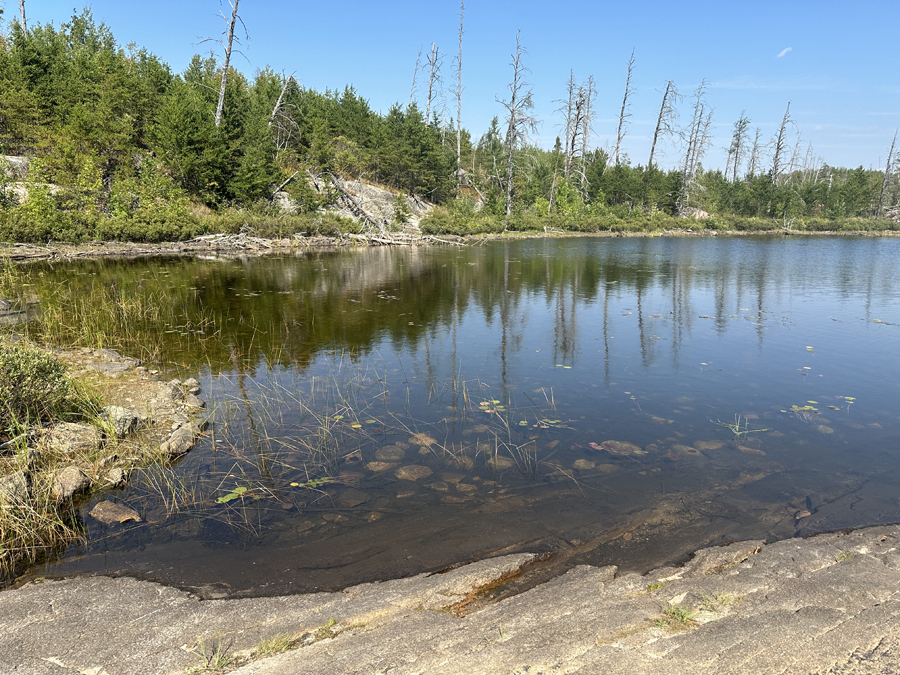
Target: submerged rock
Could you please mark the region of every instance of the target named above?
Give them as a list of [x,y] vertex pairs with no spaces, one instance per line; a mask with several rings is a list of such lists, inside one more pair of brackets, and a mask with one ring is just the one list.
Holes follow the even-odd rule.
[[834,434],[834,429],[830,427],[823,424],[819,424],[816,428],[819,433],[826,434]]
[[703,451],[711,451],[720,449],[726,445],[726,443],[722,441],[712,440],[710,441],[694,441],[693,446],[697,449]]
[[702,456],[700,452],[696,447],[680,444],[676,444],[671,447],[671,451],[678,454],[682,457],[697,457]]
[[137,512],[129,507],[109,501],[103,501],[96,505],[89,513],[90,516],[105,524],[110,524],[132,522],[142,522],[142,520]]
[[61,470],[54,476],[52,484],[52,489],[54,497],[59,501],[64,501],[72,498],[77,494],[90,488],[91,484],[91,480],[82,470],[75,466],[71,465]]
[[369,501],[370,497],[367,493],[357,489],[351,488],[340,494],[336,499],[337,504],[345,508],[351,508]]
[[376,473],[388,470],[394,468],[399,464],[396,462],[390,462],[374,461],[369,463],[365,466],[368,470]]
[[398,479],[405,480],[415,481],[429,476],[433,473],[431,469],[425,466],[419,465],[409,465],[400,468],[395,471],[395,475]]
[[585,471],[594,469],[596,467],[596,463],[585,459],[578,459],[573,463],[573,467],[577,470]]
[[386,445],[376,451],[375,455],[376,459],[385,462],[397,461],[403,459],[405,456],[405,450],[397,445]]
[[647,454],[638,446],[629,442],[614,440],[608,440],[598,444],[593,443],[589,445],[595,449],[604,450],[614,455],[621,456],[637,456]]
[[496,471],[505,470],[513,467],[515,462],[510,458],[499,456],[489,457],[486,463],[489,467]]

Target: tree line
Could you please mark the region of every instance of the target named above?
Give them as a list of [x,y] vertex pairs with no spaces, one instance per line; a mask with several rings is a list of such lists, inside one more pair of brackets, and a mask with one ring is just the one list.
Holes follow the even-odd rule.
[[[395,104],[385,113],[376,112],[353,87],[320,92],[301,86],[294,76],[265,68],[249,78],[229,65],[239,0],[233,0],[221,55],[196,55],[181,74],[137,44],[120,45],[106,25],[95,22],[88,8],[60,25],[26,25],[24,14],[0,35],[0,154],[31,158],[25,184],[29,197],[21,204],[12,189],[11,168],[0,172],[0,239],[164,238],[190,236],[203,230],[210,218],[240,209],[271,214],[275,192],[288,191],[302,212],[313,215],[334,201],[334,192],[313,190],[307,176],[362,179],[448,207],[432,223],[501,219],[505,230],[514,217],[552,217],[564,227],[581,219],[675,216],[697,208],[712,214],[787,221],[799,217],[839,218],[877,216],[897,199],[893,148],[885,172],[832,167],[789,146],[790,108],[770,146],[750,133],[750,121],[743,114],[736,124],[725,170],[704,168],[702,160],[709,147],[712,110],[705,102],[705,83],[693,93],[690,124],[679,130],[677,106],[683,99],[672,82],[667,83],[647,164],[632,164],[624,146],[630,115],[634,54],[629,61],[614,148],[590,148],[597,102],[593,77],[579,83],[572,73],[560,99],[561,136],[552,149],[539,148],[528,140],[535,125],[524,45],[517,35],[508,99],[500,101],[505,116],[496,118],[476,142],[461,123],[463,4],[455,88],[457,120],[448,119],[446,100],[439,111],[441,55],[435,44],[427,58],[428,94],[423,110],[415,100],[415,79],[408,104]],[[658,140],[678,137],[685,151],[675,167],[662,170],[654,159]]]

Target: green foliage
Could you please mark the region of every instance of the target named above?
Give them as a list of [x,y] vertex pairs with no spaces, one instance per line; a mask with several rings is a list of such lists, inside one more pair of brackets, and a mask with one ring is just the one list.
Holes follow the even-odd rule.
[[28,346],[0,344],[0,433],[11,435],[18,429],[67,416],[73,412],[73,386],[65,372],[65,367],[52,355],[42,350]]

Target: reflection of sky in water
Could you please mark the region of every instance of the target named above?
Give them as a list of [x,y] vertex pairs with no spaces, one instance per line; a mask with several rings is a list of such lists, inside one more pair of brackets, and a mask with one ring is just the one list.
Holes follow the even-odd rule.
[[[87,263],[94,275],[79,274],[77,265],[45,273],[45,283],[64,277],[104,284],[115,274],[120,286],[147,293],[155,279],[179,296],[187,320],[201,304],[220,332],[201,354],[187,337],[167,337],[168,358],[205,373],[204,394],[222,404],[218,454],[207,441],[176,468],[215,496],[243,481],[267,497],[249,505],[255,524],[250,530],[224,526],[222,517],[182,518],[102,542],[117,554],[101,560],[91,549],[58,569],[123,569],[197,581],[173,560],[228,542],[246,550],[232,566],[280,559],[285,550],[303,549],[304,573],[330,565],[345,572],[320,582],[336,584],[425,569],[485,554],[496,545],[553,547],[554,537],[583,539],[631,521],[677,494],[685,508],[668,506],[661,529],[628,539],[630,547],[610,552],[606,541],[590,554],[639,566],[715,541],[744,537],[786,537],[805,531],[900,520],[898,505],[872,485],[891,486],[897,473],[898,393],[896,347],[900,333],[900,298],[892,275],[900,262],[900,240],[865,238],[755,239],[578,239],[497,243],[462,249],[373,250],[285,259],[233,261],[141,261],[129,271],[114,263]],[[365,469],[381,447],[407,441],[417,431],[435,438],[436,447],[407,446],[402,464],[428,465],[433,475],[414,483]],[[330,467],[304,460],[325,417],[338,446]],[[590,445],[613,439],[636,444],[646,451],[638,456],[617,455]],[[460,529],[494,521],[500,507],[503,531],[460,534]],[[316,492],[289,485],[325,475],[335,480]],[[133,485],[122,498],[159,508]],[[698,440],[724,442],[722,449],[688,452]],[[490,453],[513,460],[513,468],[494,472]],[[768,431],[734,436],[726,423]],[[227,560],[202,566],[226,577]],[[468,456],[473,464],[450,466],[454,453]],[[414,554],[400,556],[411,537],[418,543]],[[234,586],[259,586],[257,578]]]

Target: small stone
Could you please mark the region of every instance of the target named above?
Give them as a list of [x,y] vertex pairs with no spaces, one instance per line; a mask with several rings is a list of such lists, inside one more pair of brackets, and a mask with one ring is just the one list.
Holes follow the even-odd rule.
[[327,513],[323,515],[323,519],[328,522],[336,523],[346,521],[347,517],[341,514],[333,513]]
[[630,541],[633,539],[633,535],[631,532],[627,532],[622,535],[623,540]]
[[574,462],[573,466],[576,470],[585,471],[594,469],[596,467],[596,463],[585,459],[579,459]]
[[470,470],[474,467],[474,461],[469,457],[462,455],[449,458],[445,462],[448,467]]
[[468,493],[473,492],[478,490],[477,486],[471,484],[463,483],[457,483],[456,488],[459,492]]
[[413,490],[402,490],[396,494],[397,498],[400,499],[410,498],[417,493]]
[[107,474],[106,479],[114,486],[121,486],[127,481],[127,473],[121,468],[112,468]]
[[834,434],[834,429],[823,424],[816,427],[816,428],[819,433],[826,434]]
[[467,498],[451,495],[446,495],[441,498],[441,503],[458,504],[463,503],[467,501]]
[[25,471],[18,471],[0,479],[0,505],[5,504],[13,505],[21,503],[28,497],[29,493],[28,479]]
[[59,501],[64,501],[70,499],[75,495],[88,489],[91,484],[91,480],[82,470],[72,464],[57,473],[53,480],[53,495]]
[[108,501],[103,501],[96,505],[88,514],[103,523],[108,524],[132,522],[142,522],[142,520],[136,511],[124,505]]
[[374,522],[381,519],[383,517],[381,513],[374,512],[370,512],[366,517],[367,522]]
[[189,378],[182,383],[182,385],[190,389],[195,388],[199,388],[201,383],[194,378]]
[[405,457],[405,450],[396,445],[386,445],[376,451],[375,455],[376,459],[385,462],[399,461]]
[[671,447],[671,452],[677,453],[683,457],[697,457],[701,456],[700,450],[694,447],[681,444],[676,444]]
[[798,511],[795,515],[795,519],[800,520],[800,519],[805,518],[811,516],[811,512],[808,510],[800,510],[802,511]]
[[193,387],[188,390],[189,394],[197,396],[201,391],[200,387]]
[[618,467],[613,464],[605,463],[597,465],[597,469],[604,473],[612,473],[618,470]]
[[114,433],[117,438],[123,438],[137,430],[144,421],[143,417],[134,411],[120,406],[107,406],[101,412],[101,416],[108,421],[112,425]]
[[744,453],[749,454],[753,454],[763,456],[767,454],[762,450],[742,445],[738,445],[738,450]]
[[165,384],[165,396],[174,401],[180,401],[184,399],[184,393],[181,388],[179,380],[173,380]]
[[439,482],[432,483],[426,486],[433,490],[442,492],[446,492],[450,489],[447,483],[442,481],[437,481]]
[[202,409],[206,407],[206,403],[193,394],[189,394],[184,398],[186,405],[195,408]]
[[429,476],[433,473],[431,469],[425,466],[419,465],[409,465],[400,468],[395,471],[395,475],[398,479],[405,480],[415,481]]
[[173,432],[171,436],[159,448],[161,453],[168,458],[174,458],[185,454],[193,448],[194,444],[194,435],[193,430],[189,427],[183,426]]

